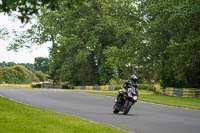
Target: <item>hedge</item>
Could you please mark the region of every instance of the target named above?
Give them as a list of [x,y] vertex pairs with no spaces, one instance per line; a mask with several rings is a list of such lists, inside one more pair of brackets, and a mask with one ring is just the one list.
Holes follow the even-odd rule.
[[149,90],[153,91],[153,85],[151,84],[140,84],[139,83],[138,88],[144,90]]
[[[146,90],[150,90],[153,91],[153,85],[151,84],[138,84],[138,89]],[[117,90],[118,90],[122,88],[122,85],[114,85],[116,91]]]
[[47,77],[48,76],[44,73],[40,71],[35,71],[34,73],[37,77],[37,79],[38,77],[40,81],[46,81]]
[[4,82],[3,81],[3,75],[2,68],[0,68],[0,83]]
[[1,75],[2,73],[1,81],[6,83],[13,84],[28,84],[32,82],[39,82],[39,80],[35,75],[35,74],[30,71],[23,66],[19,65],[16,65],[12,67],[1,68],[0,71]]

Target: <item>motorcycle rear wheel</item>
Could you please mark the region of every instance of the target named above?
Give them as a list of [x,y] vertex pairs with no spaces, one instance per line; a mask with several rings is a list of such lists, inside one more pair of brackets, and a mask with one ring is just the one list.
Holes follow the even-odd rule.
[[113,113],[117,114],[119,111],[117,108],[117,104],[115,103],[113,107]]

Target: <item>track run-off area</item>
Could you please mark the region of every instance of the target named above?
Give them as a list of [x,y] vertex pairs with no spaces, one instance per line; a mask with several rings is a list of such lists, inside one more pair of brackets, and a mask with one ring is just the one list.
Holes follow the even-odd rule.
[[0,96],[19,102],[30,105],[51,110],[58,112],[64,113],[75,116],[92,121],[109,125],[126,130],[131,132],[138,133],[198,133],[200,128],[200,111],[198,110],[187,109],[167,106],[149,103],[140,101],[133,106],[128,115],[116,114],[112,114],[112,109],[114,102],[114,97],[91,94],[81,92],[67,91],[62,90],[38,89],[6,89],[0,88]]

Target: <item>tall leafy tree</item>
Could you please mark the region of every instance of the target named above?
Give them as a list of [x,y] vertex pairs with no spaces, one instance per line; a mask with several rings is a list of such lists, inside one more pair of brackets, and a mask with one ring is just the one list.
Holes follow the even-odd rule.
[[[61,9],[53,12],[47,9],[43,9],[39,17],[39,24],[33,27],[24,37],[22,36],[17,39],[21,40],[16,42],[20,42],[23,37],[31,41],[35,41],[41,43],[47,41],[51,41],[53,45],[50,51],[50,70],[52,78],[56,81],[69,81],[75,84],[105,84],[109,82],[109,80],[113,78],[117,80],[121,77],[128,77],[130,74],[129,70],[134,71],[132,63],[135,59],[135,48],[133,48],[138,42],[132,43],[133,40],[137,40],[135,36],[137,33],[137,25],[138,17],[135,12],[137,8],[131,4],[134,2],[130,0],[126,0],[114,1],[116,0],[106,1],[93,0],[91,1],[84,1],[82,5],[76,6],[72,6],[70,9],[66,7],[66,3],[64,2]],[[120,53],[115,54],[114,58],[119,59],[117,63],[109,59],[110,54],[105,54],[112,50],[112,47],[116,47]],[[17,43],[13,43],[11,49],[21,47],[21,45]],[[136,62],[133,66],[136,68]],[[37,32],[33,32],[36,28]],[[23,42],[27,42],[27,40],[23,40]]]
[[200,3],[198,0],[190,1],[186,0],[182,0],[176,1],[170,0],[164,1],[161,0],[157,1],[142,1],[140,7],[141,13],[143,13],[144,23],[143,23],[145,30],[144,34],[146,39],[144,44],[143,53],[146,53],[146,58],[148,58],[157,69],[160,80],[161,79],[164,86],[187,87],[196,87],[200,85],[198,81],[200,80],[199,74],[200,70],[199,64],[200,60],[197,58],[199,55],[199,37],[200,33],[199,26],[200,16],[198,15],[200,12],[200,7],[198,6]]
[[36,71],[41,71],[45,73],[48,73],[49,69],[48,58],[40,57],[36,57],[38,58],[35,58],[34,66]]
[[[57,9],[59,9],[59,4],[63,1],[55,0],[1,0],[0,5],[0,12],[3,12],[8,14],[9,15],[13,13],[14,12],[18,12],[17,17],[23,22],[28,22],[33,15],[37,15],[42,7],[45,7],[53,11]],[[82,3],[81,2],[81,0],[65,0],[67,3],[67,7],[69,7],[70,9],[71,5]]]

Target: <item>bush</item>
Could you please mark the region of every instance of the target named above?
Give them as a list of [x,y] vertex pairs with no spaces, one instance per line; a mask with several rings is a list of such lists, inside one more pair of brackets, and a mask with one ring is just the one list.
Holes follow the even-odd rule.
[[1,71],[3,76],[2,81],[10,84],[27,84],[33,82],[37,82],[40,80],[34,75],[36,74],[34,74],[23,66],[19,65],[16,65],[12,67],[8,67],[1,69]]
[[3,70],[2,68],[3,78],[3,82],[11,84],[13,83],[14,84],[19,84],[20,82],[19,76],[20,78],[21,76],[21,74],[17,71],[11,68],[4,68]]
[[119,81],[112,79],[109,81],[109,85],[113,85],[115,88],[115,90],[120,90],[122,86],[125,82],[125,80],[120,79]]
[[138,87],[139,89],[146,90],[152,90],[153,92],[153,85],[149,84],[139,84]]
[[21,73],[22,74],[24,75],[21,77],[21,81],[23,82],[24,80],[24,83],[39,82],[39,80],[34,73],[33,73],[23,66],[21,65],[16,65],[12,68],[15,68],[13,69]]
[[[109,85],[113,85],[115,88],[115,90],[117,90],[121,89],[122,86],[125,82],[125,80],[123,80],[119,79],[121,80],[117,82],[116,80],[112,79],[109,81]],[[139,84],[138,87],[138,89],[146,90],[150,90],[153,91],[154,86],[151,84]]]
[[4,82],[3,81],[3,75],[2,68],[0,68],[0,83]]
[[162,86],[161,88],[160,84],[156,84],[153,86],[153,90],[155,93],[162,94]]
[[34,73],[39,80],[42,81],[46,81],[47,79],[47,75],[44,73],[40,71],[35,71]]
[[114,79],[112,79],[109,81],[109,85],[115,85],[113,86],[123,85],[125,82],[126,81],[121,79],[118,81]]
[[[139,84],[138,87],[138,89],[145,90],[149,90],[153,91],[153,85],[149,84]],[[117,90],[121,89],[122,85],[114,85],[115,89],[116,90]]]
[[114,85],[115,90],[120,90],[122,87],[122,85]]
[[18,72],[18,74],[16,76],[17,79],[21,81],[19,82],[30,83],[31,82],[31,78],[29,73],[27,71],[25,67],[18,65],[17,65],[12,68]]

